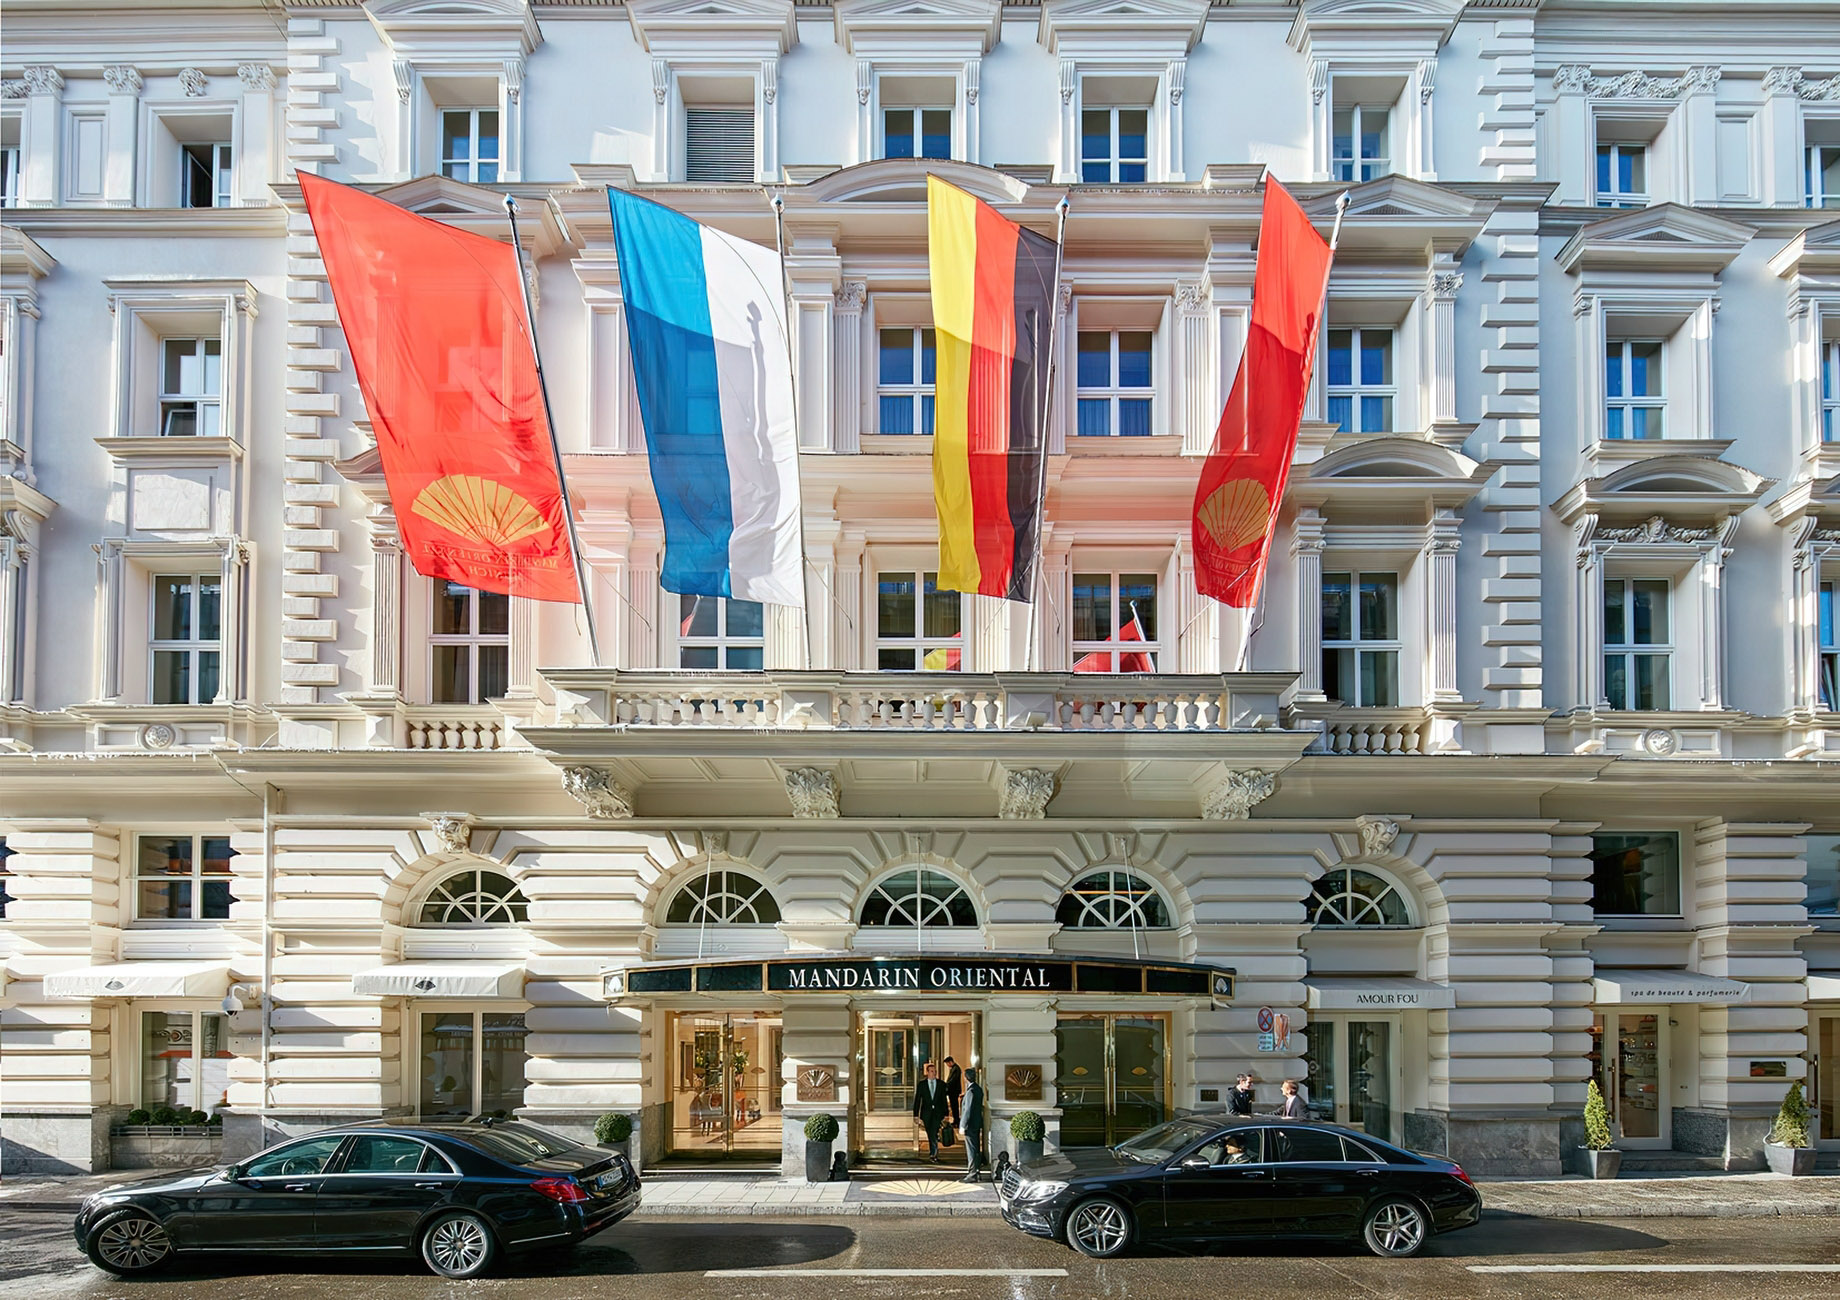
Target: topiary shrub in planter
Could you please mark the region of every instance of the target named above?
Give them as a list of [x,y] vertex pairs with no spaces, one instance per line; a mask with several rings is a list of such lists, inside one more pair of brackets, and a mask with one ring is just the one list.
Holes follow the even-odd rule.
[[1791,1084],[1777,1115],[1765,1146],[1766,1160],[1772,1172],[1788,1175],[1805,1175],[1813,1171],[1815,1154],[1810,1138],[1810,1119],[1801,1080]]
[[129,1112],[124,1122],[127,1126],[144,1126],[152,1123],[151,1112],[144,1108],[135,1108]]
[[170,1106],[163,1105],[156,1108],[151,1112],[150,1121],[153,1125],[162,1126],[179,1126],[183,1121],[179,1112]]
[[607,1113],[598,1118],[594,1127],[595,1142],[603,1146],[614,1147],[624,1151],[633,1131],[633,1122],[631,1116],[619,1113]]
[[1014,1115],[1010,1122],[1010,1132],[1016,1148],[1015,1162],[1020,1166],[1043,1157],[1045,1142],[1045,1123],[1037,1112],[1025,1110]]
[[1616,1179],[1620,1170],[1621,1152],[1613,1148],[1614,1139],[1610,1127],[1607,1105],[1597,1082],[1593,1079],[1588,1085],[1584,1114],[1585,1136],[1584,1148],[1590,1176],[1595,1179]]
[[836,1118],[826,1112],[810,1116],[804,1126],[806,1141],[806,1182],[819,1183],[828,1181],[831,1175],[831,1145],[840,1133]]

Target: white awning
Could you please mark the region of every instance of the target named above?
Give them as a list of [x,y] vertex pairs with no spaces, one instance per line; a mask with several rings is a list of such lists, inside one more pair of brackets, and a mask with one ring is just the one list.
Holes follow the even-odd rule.
[[1748,1001],[1749,986],[1741,982],[1683,970],[1618,970],[1600,969],[1595,972],[1594,987],[1595,1001],[1600,1004],[1699,1004],[1722,1005]]
[[457,961],[441,963],[398,963],[355,974],[352,978],[353,992],[359,995],[422,998],[512,998],[522,998],[525,975],[524,965],[475,961]]
[[149,960],[80,968],[46,975],[43,984],[46,997],[67,999],[194,998],[221,1000],[229,989],[229,968],[226,962],[186,962]]
[[1380,1011],[1450,1009],[1455,1006],[1455,990],[1448,985],[1407,977],[1312,977],[1306,979],[1308,1009],[1324,1010],[1357,1010]]
[[1840,1001],[1840,974],[1820,974],[1810,973],[1807,978],[1808,994],[1808,1001]]

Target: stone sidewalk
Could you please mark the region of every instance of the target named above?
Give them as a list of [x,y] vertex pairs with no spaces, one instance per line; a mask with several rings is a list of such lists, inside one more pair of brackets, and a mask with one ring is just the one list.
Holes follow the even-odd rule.
[[[1659,1176],[1599,1182],[1573,1177],[1554,1180],[1480,1180],[1486,1215],[1569,1219],[1664,1217],[1840,1217],[1840,1173],[1824,1172],[1798,1179],[1761,1173]],[[988,1183],[971,1186],[946,1177],[921,1173],[911,1177],[807,1185],[775,1178],[647,1181],[640,1217],[712,1216],[813,1217],[881,1216],[922,1217],[988,1216],[999,1213],[994,1190]],[[98,1176],[56,1177],[0,1176],[0,1210],[73,1213],[82,1198],[99,1189],[162,1176],[158,1171],[126,1171]]]

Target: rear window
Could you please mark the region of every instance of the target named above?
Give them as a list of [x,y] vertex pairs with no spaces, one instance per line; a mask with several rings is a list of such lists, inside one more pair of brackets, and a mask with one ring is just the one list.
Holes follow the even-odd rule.
[[494,1157],[514,1164],[525,1165],[580,1148],[580,1143],[529,1125],[515,1124],[498,1124],[491,1127],[470,1128],[463,1134],[454,1134],[460,1139]]
[[1274,1132],[1280,1160],[1287,1162],[1341,1162],[1345,1159],[1341,1139],[1332,1132],[1298,1128],[1284,1128]]

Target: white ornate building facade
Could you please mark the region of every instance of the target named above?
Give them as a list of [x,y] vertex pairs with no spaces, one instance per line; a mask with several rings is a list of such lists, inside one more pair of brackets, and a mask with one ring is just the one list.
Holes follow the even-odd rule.
[[[1216,1106],[1237,1073],[1306,1078],[1316,1112],[1492,1172],[1560,1170],[1577,1144],[1587,1081],[1603,1084],[1631,1158],[1751,1168],[1788,1081],[1808,1080],[1823,1143],[1840,1143],[1840,29],[1831,3],[1613,0],[371,0],[146,0],[109,17],[65,0],[10,0],[0,63],[0,1158],[5,1169],[83,1170],[246,1152],[275,1136],[357,1116],[511,1111],[578,1133],[609,1110],[636,1116],[642,1159],[799,1156],[805,1116],[833,1111],[862,1156],[912,1148],[905,1108],[919,1061],[948,1054],[988,1070],[995,1113],[1041,1112],[1055,1144],[1102,1143],[1176,1111]],[[351,181],[429,217],[506,238],[503,195],[517,196],[552,396],[593,586],[603,664],[591,665],[580,614],[429,582],[406,565],[295,172]],[[807,612],[682,599],[658,589],[661,530],[631,383],[605,187],[612,184],[769,245],[784,194],[808,562]],[[1036,608],[936,592],[924,174],[931,169],[1043,231],[1069,197],[1044,548],[1046,599]],[[1247,321],[1262,177],[1269,168],[1326,225],[1349,192],[1314,384],[1250,664],[1230,663],[1216,611],[1194,594],[1188,510]]]

